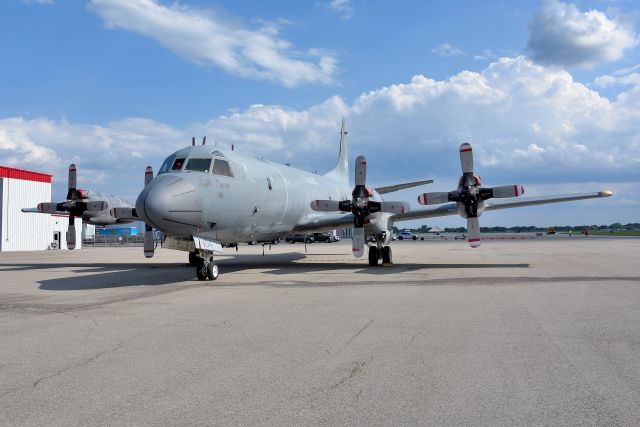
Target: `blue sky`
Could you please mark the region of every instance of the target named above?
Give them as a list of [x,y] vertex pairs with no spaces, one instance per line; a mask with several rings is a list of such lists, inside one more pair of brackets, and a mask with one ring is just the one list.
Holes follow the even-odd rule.
[[[614,199],[514,210],[483,216],[483,225],[640,222],[640,54],[637,18],[640,5],[631,1],[393,2],[344,0],[299,2],[119,0],[8,0],[0,4],[0,164],[45,171],[55,174],[54,196],[64,197],[65,168],[72,160],[78,164],[83,186],[135,199],[147,163],[157,168],[167,154],[189,143],[191,135],[237,146],[240,150],[320,172],[334,165],[340,117],[348,117],[352,158],[361,153],[368,156],[370,182],[380,184],[434,177],[433,191],[452,190],[459,174],[457,147],[463,140],[473,143],[478,171],[486,185],[523,183],[531,195],[613,189],[618,193]],[[413,202],[418,191],[409,191],[396,196]],[[463,224],[459,218],[446,218],[438,226]]]

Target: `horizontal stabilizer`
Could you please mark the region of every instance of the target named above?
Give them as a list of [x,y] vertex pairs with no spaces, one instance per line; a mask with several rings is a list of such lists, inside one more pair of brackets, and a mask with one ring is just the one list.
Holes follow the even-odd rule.
[[403,183],[375,188],[375,190],[380,194],[385,194],[419,186],[433,183],[433,180],[422,180],[418,181]]

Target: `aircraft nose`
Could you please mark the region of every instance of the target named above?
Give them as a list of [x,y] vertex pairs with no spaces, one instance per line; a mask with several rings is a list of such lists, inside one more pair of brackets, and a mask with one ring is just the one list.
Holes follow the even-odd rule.
[[179,176],[173,175],[165,175],[154,178],[140,194],[136,202],[136,210],[138,214],[144,221],[168,235],[177,236],[188,236],[200,229],[203,219],[203,215],[201,201],[197,190],[191,182]]

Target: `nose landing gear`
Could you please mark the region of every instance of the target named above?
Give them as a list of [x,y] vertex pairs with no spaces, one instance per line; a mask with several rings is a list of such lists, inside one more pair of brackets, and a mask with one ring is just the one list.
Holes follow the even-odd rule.
[[369,246],[369,250],[368,259],[370,266],[378,266],[381,259],[382,261],[382,266],[389,266],[393,265],[392,258],[392,251],[390,246],[384,246],[384,238],[375,238],[375,246],[373,245]]

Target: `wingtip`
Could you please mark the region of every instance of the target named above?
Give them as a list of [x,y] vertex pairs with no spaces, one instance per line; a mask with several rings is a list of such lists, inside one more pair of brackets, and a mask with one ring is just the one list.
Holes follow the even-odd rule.
[[602,197],[609,197],[613,195],[614,194],[613,191],[607,190],[599,192],[599,196]]

